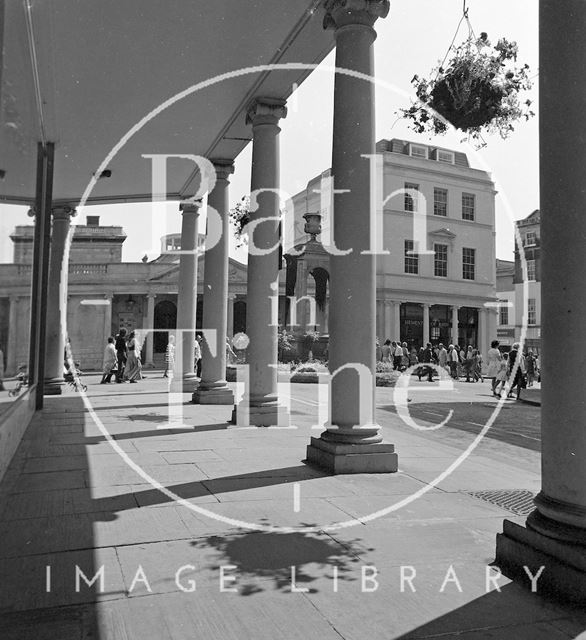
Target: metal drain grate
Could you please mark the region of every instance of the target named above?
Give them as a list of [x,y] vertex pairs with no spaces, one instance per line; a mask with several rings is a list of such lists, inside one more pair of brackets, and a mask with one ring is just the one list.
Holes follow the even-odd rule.
[[533,501],[536,494],[527,490],[484,490],[486,491],[465,492],[469,495],[482,500],[491,503],[521,516],[527,516],[535,509]]

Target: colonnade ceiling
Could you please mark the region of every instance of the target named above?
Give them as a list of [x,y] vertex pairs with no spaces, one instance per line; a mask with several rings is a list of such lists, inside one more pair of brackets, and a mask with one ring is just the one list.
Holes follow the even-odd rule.
[[[195,84],[211,81],[210,85],[174,103],[134,133],[107,165],[112,175],[96,182],[87,203],[147,201],[152,197],[151,161],[143,154],[190,154],[234,160],[252,136],[245,122],[245,108],[254,97],[287,98],[311,71],[302,69],[261,70],[213,83],[220,76],[259,65],[291,63],[318,64],[334,46],[332,32],[323,30],[321,0],[294,0],[205,2],[201,0],[124,0],[57,0],[53,2],[6,0],[0,3],[5,15],[0,50],[4,52],[1,78],[0,169],[5,174],[0,184],[0,201],[30,204],[35,197],[36,146],[42,140],[55,143],[54,201],[78,202],[92,177],[118,142],[150,112]],[[192,196],[198,185],[192,162],[174,159],[169,166],[166,194],[169,200]]]

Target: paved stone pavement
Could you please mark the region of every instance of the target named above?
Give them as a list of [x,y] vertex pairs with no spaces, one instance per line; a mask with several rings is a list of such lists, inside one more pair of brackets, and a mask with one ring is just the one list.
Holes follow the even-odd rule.
[[[291,385],[291,428],[228,428],[229,408],[190,405],[188,395],[169,396],[159,372],[149,372],[147,379],[135,385],[98,385],[98,377],[87,376],[88,392],[85,398],[68,388],[61,398],[47,398],[45,411],[35,417],[0,488],[0,636],[1,640],[137,639],[275,639],[364,640],[422,638],[553,640],[577,637],[586,627],[586,613],[561,603],[555,603],[500,576],[492,565],[496,537],[505,518],[522,523],[525,518],[472,494],[539,488],[538,409],[506,401],[497,417],[488,385],[457,383],[450,392],[414,382],[407,405],[414,422],[410,427],[398,416],[391,389],[377,389],[378,418],[386,439],[397,446],[400,468],[397,474],[333,476],[303,463],[309,437],[320,433],[316,425],[319,385]],[[485,437],[480,438],[483,423],[492,416],[495,422]],[[451,410],[451,426],[433,429]]]

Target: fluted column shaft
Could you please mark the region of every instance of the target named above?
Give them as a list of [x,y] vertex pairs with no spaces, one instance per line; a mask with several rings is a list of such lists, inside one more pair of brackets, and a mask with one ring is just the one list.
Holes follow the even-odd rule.
[[177,316],[177,329],[182,331],[176,342],[181,348],[180,359],[176,359],[176,367],[180,367],[173,379],[172,386],[179,388],[184,392],[193,392],[195,388],[197,379],[194,370],[194,357],[196,322],[197,296],[197,269],[198,265],[196,252],[198,232],[199,203],[182,203],[180,209],[182,213],[181,246],[179,269]]
[[44,394],[49,395],[58,395],[62,394],[65,343],[67,326],[67,307],[69,251],[68,240],[70,229],[71,217],[76,215],[76,210],[68,206],[52,208],[52,223],[50,257],[48,289],[47,291],[48,299],[46,328],[45,375]]
[[[228,292],[229,238],[230,233],[228,191],[229,176],[235,169],[230,161],[215,161],[214,166],[216,173],[216,182],[213,190],[208,196],[208,209],[213,208],[221,217],[221,236],[216,245],[206,250],[205,257],[203,296],[203,330],[216,329],[214,355],[207,340],[212,339],[211,335],[202,341],[202,374],[200,384],[193,395],[193,402],[200,404],[213,404],[232,405],[234,401],[233,391],[227,386],[225,377]],[[208,212],[208,230],[210,224]]]

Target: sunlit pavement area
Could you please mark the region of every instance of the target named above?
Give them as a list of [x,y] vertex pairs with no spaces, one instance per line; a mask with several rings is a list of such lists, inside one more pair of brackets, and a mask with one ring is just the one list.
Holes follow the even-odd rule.
[[[493,582],[495,538],[505,518],[523,524],[530,494],[539,491],[539,408],[506,399],[499,408],[488,383],[456,383],[451,391],[413,379],[404,408],[413,423],[398,415],[392,388],[377,388],[377,416],[386,441],[394,443],[399,456],[399,473],[332,476],[303,462],[310,437],[318,434],[318,385],[291,384],[290,428],[246,428],[227,425],[232,407],[192,405],[189,394],[169,397],[161,372],[152,371],[138,384],[98,385],[99,376],[85,376],[86,397],[67,387],[63,396],[46,398],[46,409],[35,416],[0,487],[2,521],[1,528],[0,636],[2,640],[91,638],[108,639],[301,639],[482,638],[547,639],[576,638],[586,626],[586,614],[561,603],[552,602],[501,576]],[[448,425],[434,429],[452,412]],[[481,438],[484,426],[491,418],[494,422]]]

